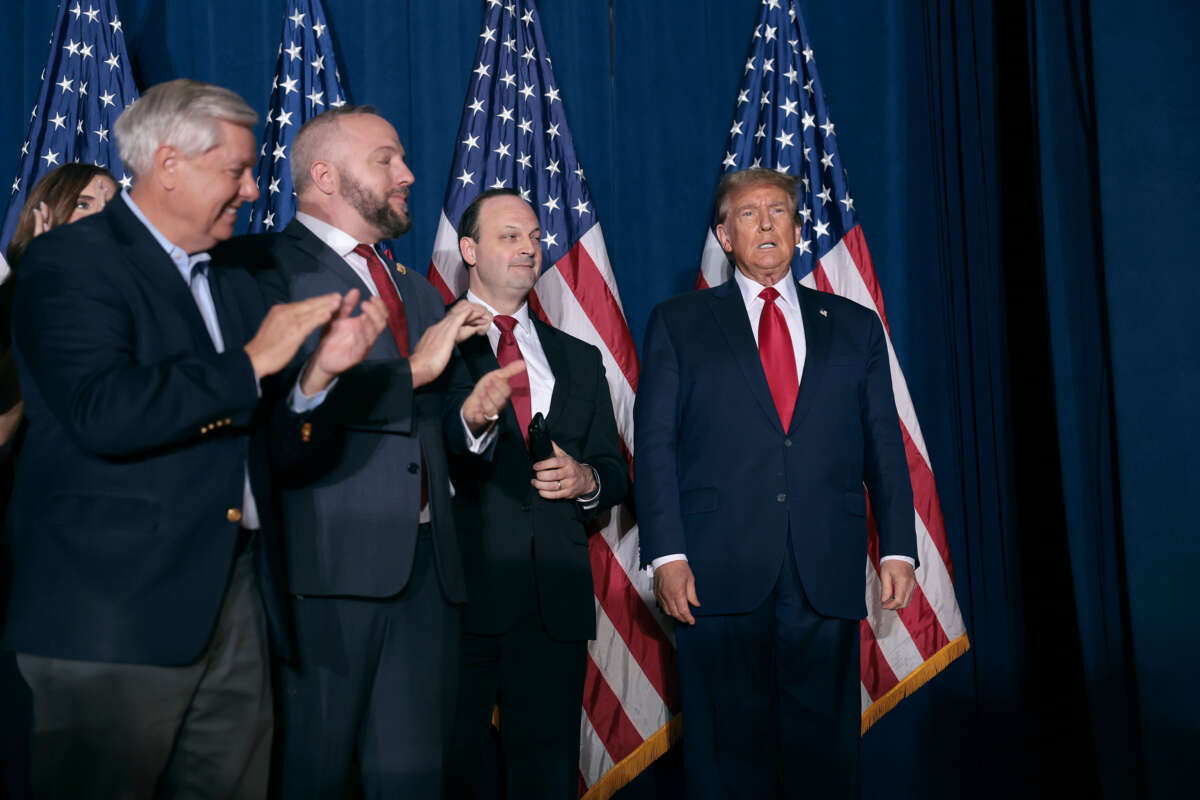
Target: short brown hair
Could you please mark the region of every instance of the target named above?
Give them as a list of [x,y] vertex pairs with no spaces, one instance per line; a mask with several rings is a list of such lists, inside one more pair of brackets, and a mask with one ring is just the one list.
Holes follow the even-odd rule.
[[756,167],[728,173],[722,176],[716,191],[715,204],[717,211],[718,223],[724,223],[728,210],[729,199],[732,194],[749,187],[762,184],[774,186],[783,189],[789,198],[791,209],[794,216],[797,207],[796,192],[798,180],[793,176],[770,169]]
[[311,182],[310,169],[314,162],[326,160],[328,154],[327,149],[333,129],[340,120],[345,117],[361,115],[380,115],[373,105],[347,105],[331,108],[311,118],[302,125],[296,135],[292,145],[292,154],[289,160],[294,190],[298,194],[303,193]]
[[80,163],[67,163],[47,173],[31,190],[21,210],[13,237],[8,246],[6,256],[10,265],[14,265],[21,257],[34,235],[34,211],[43,201],[49,209],[49,227],[65,224],[72,216],[77,199],[92,180],[97,176],[103,176],[117,182],[109,171],[103,167]]

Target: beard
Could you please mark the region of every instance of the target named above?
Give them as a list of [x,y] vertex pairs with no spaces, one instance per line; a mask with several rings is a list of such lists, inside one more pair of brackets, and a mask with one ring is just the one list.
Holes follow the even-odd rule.
[[391,206],[388,197],[377,195],[342,169],[341,174],[341,194],[348,204],[356,210],[364,220],[382,232],[382,239],[398,238],[411,228],[411,219]]

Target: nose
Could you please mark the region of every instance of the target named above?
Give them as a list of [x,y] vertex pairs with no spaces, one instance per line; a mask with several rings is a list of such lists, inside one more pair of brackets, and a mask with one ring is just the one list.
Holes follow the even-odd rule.
[[239,191],[239,196],[245,202],[254,202],[258,197],[260,192],[256,182],[250,169],[246,168],[243,172],[240,180]]
[[759,213],[759,228],[764,231],[771,230],[773,227],[773,222],[769,210],[764,210]]
[[394,179],[397,184],[403,186],[412,186],[415,182],[415,175],[403,159],[396,159],[394,162]]

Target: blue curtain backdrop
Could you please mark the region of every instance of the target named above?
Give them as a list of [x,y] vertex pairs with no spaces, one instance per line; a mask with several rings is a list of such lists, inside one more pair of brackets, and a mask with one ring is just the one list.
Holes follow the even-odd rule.
[[[904,366],[937,474],[971,651],[873,728],[863,740],[863,797],[1038,796],[1067,782],[1069,795],[1170,797],[1189,791],[1185,775],[1200,731],[1193,682],[1199,652],[1192,576],[1200,563],[1200,538],[1192,509],[1200,495],[1199,339],[1195,308],[1200,292],[1194,241],[1200,198],[1200,70],[1193,46],[1200,33],[1200,9],[1186,0],[1057,0],[993,3],[982,0],[808,0],[802,4],[859,212],[886,299],[897,352]],[[654,303],[692,287],[758,0],[541,0],[542,24],[636,342]],[[325,0],[350,101],[375,104],[397,126],[416,174],[414,230],[395,248],[401,261],[426,269],[481,21],[482,0]],[[138,86],[186,76],[228,85],[265,112],[284,0],[119,0]],[[1,0],[0,11],[0,175],[15,168],[55,12],[55,0]],[[623,792],[625,798],[678,796],[678,761],[670,755]]]

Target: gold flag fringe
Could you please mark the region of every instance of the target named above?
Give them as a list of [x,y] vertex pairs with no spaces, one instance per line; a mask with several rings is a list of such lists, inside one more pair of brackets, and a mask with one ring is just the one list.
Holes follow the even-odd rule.
[[680,740],[682,735],[682,716],[677,714],[665,725],[645,740],[640,746],[614,766],[583,795],[581,800],[609,800],[612,796]]
[[867,730],[906,697],[914,692],[970,648],[968,634],[964,633],[947,644],[885,694],[869,706],[863,713],[861,719],[861,733],[865,734]]
[[[645,740],[640,746],[614,766],[582,796],[581,800],[608,800],[678,742],[682,736],[682,715],[676,715],[665,725]],[[874,702],[862,715],[861,732],[864,733],[903,699],[914,692],[970,648],[968,636],[964,633],[946,645],[884,695]]]

